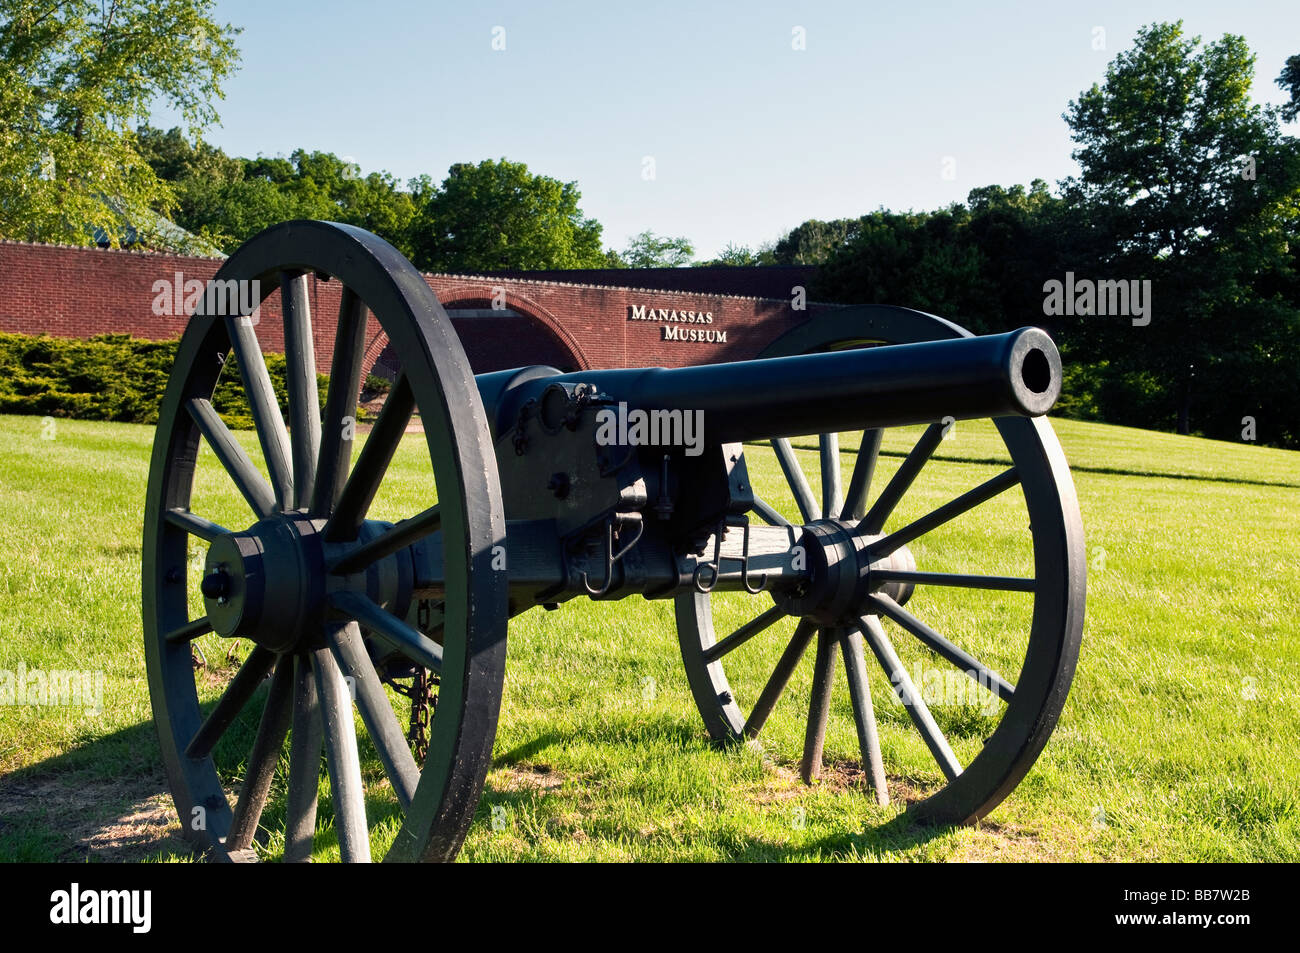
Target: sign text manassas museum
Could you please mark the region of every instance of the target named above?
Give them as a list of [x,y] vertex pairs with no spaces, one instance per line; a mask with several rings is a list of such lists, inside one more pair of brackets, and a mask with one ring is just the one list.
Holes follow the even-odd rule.
[[628,320],[639,320],[663,322],[661,339],[667,341],[677,341],[707,343],[727,343],[727,331],[708,327],[684,327],[680,325],[712,325],[714,320],[713,312],[659,308],[633,304],[628,307]]

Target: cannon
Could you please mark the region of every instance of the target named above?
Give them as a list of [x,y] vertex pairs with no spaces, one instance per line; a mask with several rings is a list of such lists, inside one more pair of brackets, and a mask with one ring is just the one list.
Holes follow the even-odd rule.
[[[996,807],[1031,769],[1061,714],[1079,654],[1085,599],[1084,534],[1068,466],[1045,415],[1061,390],[1060,354],[1041,329],[978,337],[937,316],[885,306],[835,308],[777,338],[758,359],[721,365],[576,371],[534,366],[474,376],[449,318],[422,275],[383,239],[347,225],[303,220],[272,227],[245,243],[222,266],[214,282],[257,281],[261,300],[278,293],[283,320],[287,412],[275,391],[253,321],[204,299],[185,330],[159,413],[143,528],[143,629],[151,702],[171,791],[188,838],[215,860],[251,860],[278,763],[287,747],[284,860],[311,859],[323,755],[341,860],[368,861],[377,824],[388,860],[451,860],[460,849],[483,791],[502,701],[509,619],[529,609],[575,599],[671,599],[685,675],[708,736],[719,744],[803,737],[797,768],[805,782],[818,778],[841,663],[858,748],[853,781],[883,806],[898,798],[919,823],[969,824]],[[382,326],[403,364],[365,440],[354,438],[369,313]],[[319,390],[308,282],[316,275],[342,288],[324,401]],[[213,406],[214,391],[234,356],[263,459],[256,464]],[[944,460],[940,445],[956,421],[988,418],[980,468]],[[223,788],[213,753],[237,721],[253,736],[237,796]],[[193,641],[210,633],[251,648],[236,666],[195,670]],[[384,483],[413,442],[429,468],[418,489]],[[395,808],[369,820],[359,734],[365,734],[371,784],[388,785]],[[954,688],[950,675],[976,692],[957,705],[935,705],[929,687]],[[398,520],[371,518],[376,498],[405,501]],[[216,485],[198,461],[204,444],[228,476]],[[871,670],[889,682],[888,705],[873,704]],[[245,709],[260,704],[255,733]]]

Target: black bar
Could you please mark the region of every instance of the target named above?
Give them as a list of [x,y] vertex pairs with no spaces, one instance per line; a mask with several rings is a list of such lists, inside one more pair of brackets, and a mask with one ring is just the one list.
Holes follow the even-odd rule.
[[536,396],[553,381],[586,382],[630,409],[704,411],[705,440],[715,443],[909,425],[938,421],[946,416],[963,419],[1016,415],[1037,416],[1048,412],[1060,393],[1061,375],[1059,353],[1048,335],[1035,327],[1001,334],[722,364],[681,367],[582,371],[558,376],[522,373],[503,386],[504,374],[487,375],[480,385],[492,421],[511,421],[509,410]]

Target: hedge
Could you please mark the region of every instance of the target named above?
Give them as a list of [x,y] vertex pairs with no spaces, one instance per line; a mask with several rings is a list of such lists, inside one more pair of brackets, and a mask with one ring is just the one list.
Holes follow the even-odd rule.
[[[0,333],[0,413],[155,424],[179,341],[150,341],[123,334],[101,335],[86,340]],[[252,427],[250,412],[233,355],[228,358],[212,399],[215,407],[230,427]],[[283,354],[266,354],[265,361],[282,410],[287,413],[286,363]],[[319,394],[323,405],[328,377],[318,374]]]

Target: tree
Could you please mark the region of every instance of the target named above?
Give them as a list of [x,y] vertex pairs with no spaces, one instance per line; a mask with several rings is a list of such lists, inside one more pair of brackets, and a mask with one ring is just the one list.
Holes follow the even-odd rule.
[[[327,219],[357,225],[377,233],[410,256],[410,228],[415,216],[416,198],[385,171],[363,175],[357,166],[329,153],[297,149],[288,157],[245,159],[227,157],[221,150],[202,142],[190,143],[178,128],[165,132],[145,126],[137,134],[140,151],[157,175],[171,185],[177,200],[175,222],[229,251],[271,224],[295,218]],[[427,179],[413,180],[411,188],[427,188]]]
[[1212,407],[1234,376],[1252,365],[1241,356],[1255,351],[1254,342],[1276,336],[1267,323],[1282,319],[1288,309],[1273,307],[1255,289],[1289,269],[1287,221],[1295,222],[1298,179],[1294,150],[1278,133],[1276,112],[1249,102],[1254,60],[1242,37],[1229,35],[1203,46],[1199,37],[1185,38],[1181,22],[1154,24],[1138,31],[1133,48],[1118,55],[1107,67],[1105,82],[1082,93],[1064,115],[1078,147],[1073,154],[1083,172],[1064,183],[1067,198],[1109,243],[1099,262],[1109,273],[1088,277],[1151,281],[1153,305],[1150,327],[1132,328],[1126,318],[1082,317],[1080,332],[1094,343],[1094,357],[1129,375],[1147,377],[1161,398],[1152,410],[1169,416],[1182,434],[1190,432],[1194,410]]
[[835,251],[851,237],[856,221],[852,219],[839,219],[828,222],[812,219],[805,222],[793,229],[777,242],[773,250],[774,263],[788,265],[820,265],[828,261]]
[[934,313],[985,331],[975,312],[989,298],[983,273],[985,261],[980,251],[969,239],[970,216],[968,210],[959,204],[933,213],[894,213],[880,209],[852,223],[850,237],[829,254],[811,290],[816,299],[849,303],[872,303],[896,305]]
[[678,237],[656,236],[651,230],[644,230],[631,238],[621,256],[629,268],[649,268],[680,267],[689,264],[694,255],[694,247],[686,237]]
[[981,281],[972,289],[979,293],[966,301],[966,316],[975,328],[991,332],[1012,329],[1029,324],[1044,326],[1055,334],[1059,346],[1066,350],[1073,343],[1066,334],[1071,328],[1043,313],[1043,276],[1060,275],[1068,264],[1078,265],[1089,257],[1075,239],[1078,229],[1065,202],[1051,194],[1045,181],[1035,178],[1027,190],[1019,184],[1007,188],[997,185],[981,186],[968,192],[969,223],[961,237],[981,253]]
[[417,211],[412,226],[412,249],[416,265],[434,271],[450,272],[608,267],[608,261],[601,249],[601,225],[593,219],[586,217],[578,205],[581,195],[575,182],[563,183],[555,179],[530,173],[526,164],[503,160],[484,160],[478,164],[458,163],[452,166],[441,186],[430,193]]
[[715,258],[706,261],[692,262],[694,267],[755,267],[775,264],[774,243],[764,242],[754,249],[749,246],[729,242],[718,254]]
[[148,218],[146,211],[169,212],[174,200],[171,191],[139,153],[131,125],[145,121],[155,99],[178,108],[196,134],[218,117],[212,102],[222,97],[222,81],[235,70],[237,56],[234,27],[219,24],[211,17],[212,0],[115,0],[103,4],[89,0],[35,2],[31,0],[0,0],[0,237],[36,241],[90,244],[97,228],[110,244],[120,243],[126,223]]
[[1290,96],[1290,101],[1281,108],[1281,115],[1284,121],[1290,122],[1295,121],[1300,113],[1300,53],[1288,58],[1281,73],[1275,83]]

